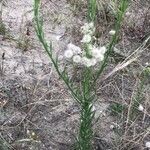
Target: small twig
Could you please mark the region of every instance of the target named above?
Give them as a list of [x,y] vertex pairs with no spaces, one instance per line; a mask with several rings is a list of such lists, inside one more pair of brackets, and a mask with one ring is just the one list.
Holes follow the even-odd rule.
[[141,46],[130,55],[121,63],[116,66],[111,72],[103,77],[102,80],[103,81],[107,79],[111,76],[115,74],[117,72],[123,69],[132,63],[137,60],[137,59],[144,50],[146,50],[148,46],[145,47],[145,46],[149,40],[150,38],[150,37],[148,37]]

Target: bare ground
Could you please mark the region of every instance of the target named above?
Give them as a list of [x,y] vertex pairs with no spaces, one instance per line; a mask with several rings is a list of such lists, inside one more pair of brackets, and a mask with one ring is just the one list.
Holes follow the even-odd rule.
[[[0,137],[10,149],[19,150],[28,150],[32,149],[43,150],[70,150],[75,141],[75,136],[77,133],[79,117],[79,107],[70,96],[63,83],[59,78],[52,66],[52,64],[35,36],[33,20],[32,1],[26,0],[15,1],[9,0],[3,10],[3,21],[7,29],[6,35],[0,36],[0,64],[0,107]],[[119,137],[113,129],[109,126],[119,124],[117,117],[111,117],[109,109],[109,105],[115,102],[127,105],[131,99],[135,85],[138,79],[139,72],[146,64],[150,64],[150,50],[149,47],[141,54],[141,57],[132,65],[120,72],[115,74],[113,77],[98,83],[98,88],[97,92],[98,96],[98,100],[95,105],[97,111],[96,115],[101,118],[94,124],[95,140],[95,149],[102,150],[115,149],[115,141]],[[57,0],[53,1],[43,0],[42,11],[44,17],[45,31],[48,40],[52,40],[55,53],[61,55],[70,41],[77,43],[79,42],[79,34],[77,30],[85,21],[84,12],[80,11],[78,15],[72,11],[72,6],[64,0],[59,1]],[[130,54],[139,47],[150,32],[150,24],[149,19],[150,15],[148,9],[149,3],[147,0],[144,4],[140,2],[136,1],[130,7],[126,15],[125,22],[122,27],[122,33],[120,41],[116,48],[120,49],[125,56]],[[144,134],[145,136],[138,143],[134,144],[133,149],[143,150],[145,142],[150,140],[149,132],[148,131]],[[138,129],[140,125],[144,131],[149,128],[150,124],[149,116],[142,116],[145,120],[144,124],[137,123]],[[106,28],[106,24],[102,24],[99,28],[99,33],[108,33],[109,28]],[[147,111],[150,111],[149,92],[147,98],[142,104],[147,107]],[[98,39],[104,43],[108,40],[107,35],[103,34],[102,39]],[[116,61],[114,57],[113,63],[106,72],[109,72],[115,65]],[[99,22],[103,22],[101,18]],[[120,126],[124,123],[120,122]],[[121,150],[121,145],[120,148],[116,149]]]

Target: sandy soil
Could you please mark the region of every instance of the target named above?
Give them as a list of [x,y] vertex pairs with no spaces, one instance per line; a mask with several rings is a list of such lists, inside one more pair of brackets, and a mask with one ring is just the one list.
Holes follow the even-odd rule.
[[[52,64],[41,45],[38,41],[34,31],[32,4],[32,0],[9,0],[3,10],[3,20],[8,31],[9,38],[0,37],[0,56],[4,56],[0,58],[0,101],[2,106],[0,110],[0,138],[6,141],[7,144],[10,149],[19,150],[28,150],[32,149],[43,150],[70,150],[72,145],[74,142],[78,127],[79,113],[79,108],[76,102],[71,98],[62,81],[60,80],[52,66]],[[78,42],[76,35],[70,35],[74,30],[84,23],[84,19],[81,17],[77,17],[72,13],[70,5],[64,0],[59,1],[57,0],[44,0],[42,6],[42,11],[44,15],[45,32],[48,40],[53,42],[54,53],[59,53],[60,57],[66,47],[66,44],[72,41]],[[111,141],[116,136],[110,127],[114,122],[114,118],[110,117],[108,110],[109,102],[118,100],[128,98],[132,94],[130,90],[131,90],[134,84],[130,82],[126,76],[116,75],[113,80],[109,80],[100,85],[98,91],[99,99],[96,103],[97,116],[100,116],[100,120],[96,123],[94,127],[97,134],[96,145],[99,145],[99,150],[106,150],[110,149]],[[132,43],[132,36],[129,31],[128,38],[122,40],[121,46],[124,41],[125,41],[128,48],[129,48],[128,44]],[[149,62],[149,49],[143,54],[144,60],[143,64]],[[117,88],[121,81],[123,87],[124,86],[124,97],[120,96],[120,91],[121,87]],[[132,20],[132,14],[128,14],[131,20]],[[126,28],[127,34],[130,28]],[[141,35],[137,34],[137,40]],[[128,51],[125,47],[124,53]],[[142,26],[139,22],[137,26]],[[137,42],[133,42],[133,47]],[[138,11],[139,15],[142,12]],[[128,93],[126,98],[125,95],[126,93]]]

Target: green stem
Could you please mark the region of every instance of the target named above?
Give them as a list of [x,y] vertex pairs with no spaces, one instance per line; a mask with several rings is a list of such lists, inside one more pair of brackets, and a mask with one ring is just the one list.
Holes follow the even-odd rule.
[[89,92],[91,77],[91,72],[89,68],[85,68],[84,77],[84,78],[82,82],[82,99],[81,110],[80,121],[80,125],[78,141],[77,150],[91,150],[92,148],[92,141],[93,135],[92,126],[92,122],[94,115],[94,113],[92,111],[92,106],[93,98],[91,98],[91,93]]
[[39,10],[40,0],[35,0],[34,6],[34,10],[35,24],[35,29],[40,42],[41,42],[45,50],[52,62],[58,74],[63,81],[64,81],[72,95],[78,103],[80,103],[78,95],[74,92],[73,88],[71,87],[69,82],[65,79],[63,75],[60,71],[58,67],[57,63],[53,57],[52,54],[52,46],[48,46],[48,45],[45,38],[44,37],[44,33],[42,23],[40,19],[39,18]]
[[108,59],[113,50],[114,47],[117,42],[119,32],[121,25],[121,23],[123,19],[123,17],[128,5],[128,0],[122,0],[120,5],[120,9],[117,14],[117,20],[115,24],[115,30],[116,32],[114,36],[113,36],[111,41],[108,47],[108,49],[103,62],[100,68],[97,73],[95,78],[93,82],[93,85],[91,86],[95,85],[96,82],[99,77],[104,70],[107,65]]
[[[79,136],[78,141],[78,145],[77,150],[91,150],[92,148],[92,136],[93,138],[92,133],[93,135],[92,126],[92,122],[93,116],[92,118],[91,110],[89,108],[90,106],[88,102],[86,104],[85,102],[81,109],[83,110],[81,110],[80,123]],[[86,101],[88,101],[87,98]]]
[[96,11],[97,7],[96,4],[96,0],[88,0],[88,21],[91,22],[91,21],[94,22],[96,18]]

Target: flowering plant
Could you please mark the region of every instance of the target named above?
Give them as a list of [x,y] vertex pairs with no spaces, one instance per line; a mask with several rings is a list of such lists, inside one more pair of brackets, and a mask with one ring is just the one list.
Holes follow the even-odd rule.
[[101,47],[97,47],[94,45],[92,45],[93,35],[95,30],[94,23],[92,22],[88,23],[86,23],[81,27],[81,31],[83,34],[83,40],[82,38],[81,43],[83,43],[84,48],[82,51],[81,48],[71,43],[68,44],[67,49],[64,54],[64,55],[66,58],[67,59],[72,59],[73,62],[77,64],[82,65],[86,67],[90,67],[94,66],[104,60],[104,55],[106,51],[106,47],[105,46]]
[[60,77],[65,83],[74,99],[77,101],[80,106],[81,110],[80,117],[80,123],[79,132],[77,140],[76,150],[92,150],[92,139],[93,135],[92,126],[92,121],[94,117],[95,113],[95,108],[93,104],[96,98],[95,85],[97,80],[107,65],[108,59],[110,54],[113,50],[114,45],[116,44],[121,23],[124,14],[128,4],[127,0],[122,0],[119,8],[120,8],[116,17],[117,19],[115,27],[115,30],[111,31],[109,35],[112,35],[112,39],[106,48],[106,46],[98,47],[94,42],[95,24],[94,24],[96,16],[96,0],[89,0],[88,7],[88,16],[87,18],[88,22],[84,24],[81,28],[81,32],[83,35],[81,42],[83,47],[81,48],[71,43],[67,44],[67,49],[64,53],[65,59],[70,61],[71,60],[73,64],[82,66],[81,80],[77,83],[71,80],[65,66],[63,71],[60,70],[57,58],[54,58],[52,48],[52,44],[49,46],[44,37],[43,23],[39,16],[40,0],[34,0],[34,8],[35,26],[36,32],[38,37],[44,48],[51,60],[57,72]]

